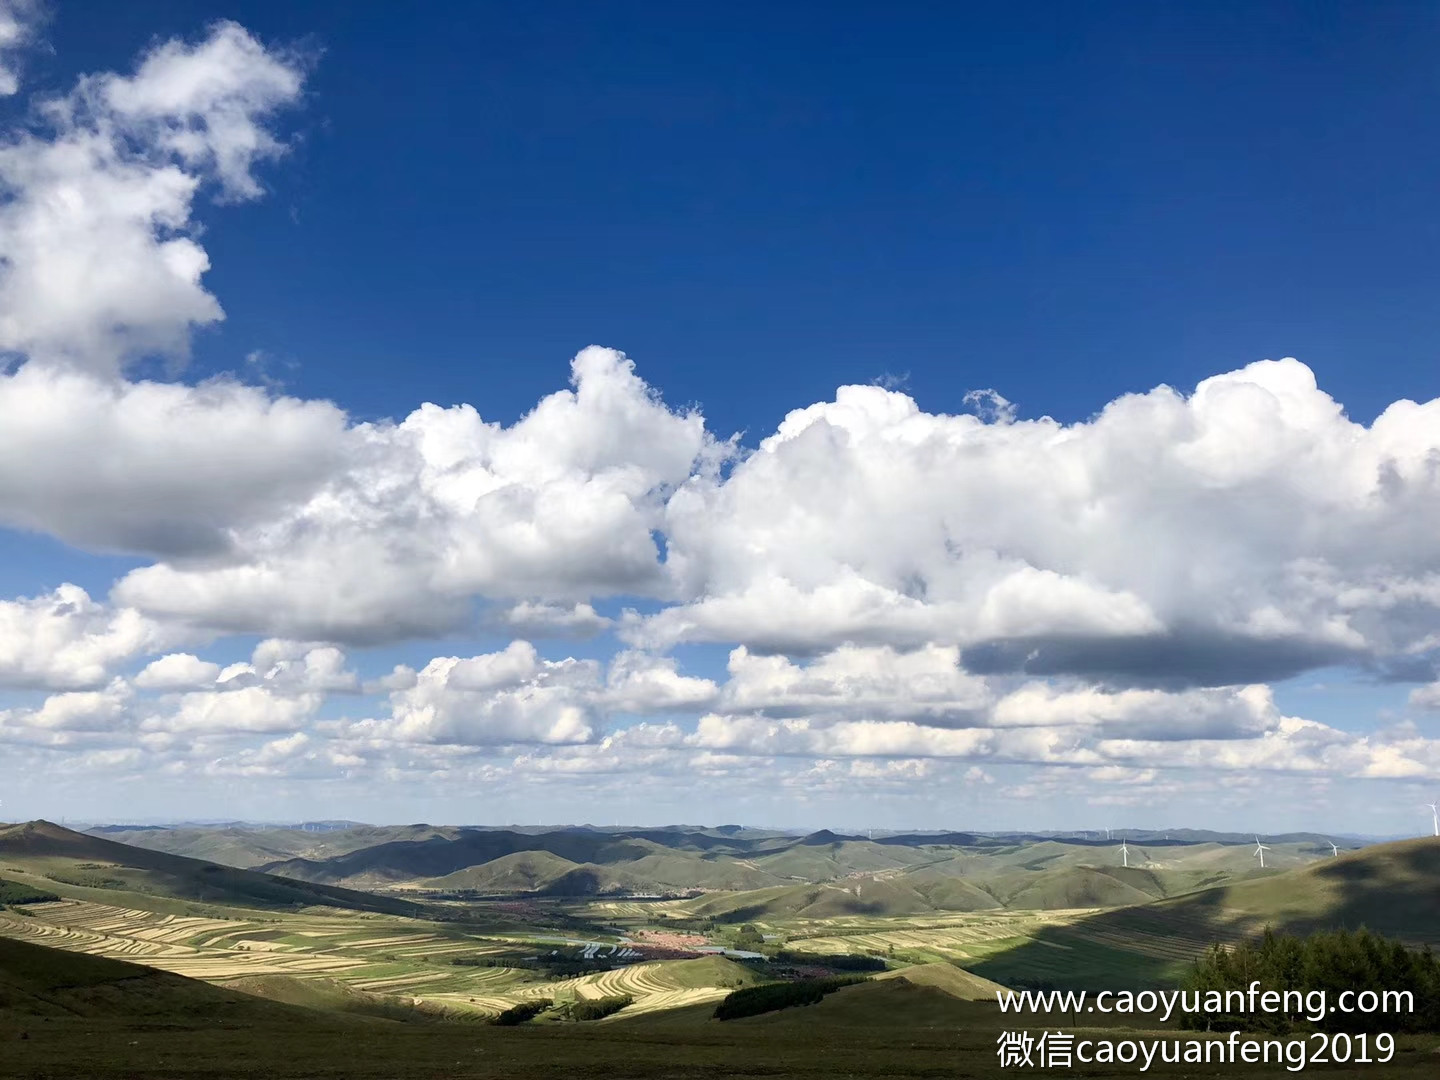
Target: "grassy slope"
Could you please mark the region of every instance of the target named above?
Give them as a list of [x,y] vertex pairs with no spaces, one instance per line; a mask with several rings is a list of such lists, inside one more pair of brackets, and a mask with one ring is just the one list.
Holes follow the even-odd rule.
[[398,914],[414,914],[421,909],[408,902],[272,876],[131,846],[40,821],[0,828],[0,865],[7,870],[25,870],[30,876],[29,884],[52,888],[56,892],[95,900],[112,890],[168,898],[244,907],[275,908],[321,905]]
[[411,998],[365,992],[338,980],[326,978],[298,978],[280,975],[260,975],[225,982],[225,988],[263,999],[327,1013],[354,1015],[401,1022],[445,1020],[453,1015],[437,1007],[423,1008],[415,1006]]
[[282,1005],[276,1005],[198,981],[122,961],[59,950],[0,937],[0,1018],[75,1016],[120,1019],[156,1019],[178,1023],[232,1019],[251,1023],[300,1022],[314,1019]]
[[[226,992],[172,978],[178,989],[151,984],[156,994],[101,1011],[56,1015],[44,1021],[33,1012],[0,1011],[0,1077],[81,1076],[96,1080],[162,1076],[203,1076],[213,1080],[265,1077],[275,1080],[343,1076],[350,1080],[413,1080],[463,1076],[473,1080],[509,1080],[523,1076],[665,1080],[679,1076],[704,1080],[764,1077],[811,1080],[964,1076],[998,1080],[1015,1074],[998,1066],[994,1048],[999,1030],[1054,1027],[1053,1018],[1018,1025],[983,1001],[962,1001],[943,989],[893,977],[843,989],[816,1005],[721,1024],[710,1019],[714,1003],[595,1024],[549,1025],[510,1029],[454,1024],[327,1023],[313,1012],[255,1000],[217,1007],[197,1006],[196,990],[209,999]],[[69,994],[82,1003],[105,991],[129,997],[124,983],[137,971],[141,986],[152,975],[141,968],[81,956],[14,964],[6,942],[0,942],[0,987],[23,981],[27,994]],[[1393,1064],[1324,1071],[1331,1076],[1353,1075],[1371,1080],[1420,1080],[1434,1075],[1435,1040],[1401,1040],[1401,1052]],[[1086,1076],[1135,1077],[1136,1065],[1087,1066]],[[1275,1065],[1205,1070],[1205,1074],[1275,1076]],[[1195,1067],[1156,1064],[1146,1076],[1195,1076]],[[174,1007],[156,1015],[151,1006],[167,1000]]]
[[1440,838],[1430,837],[1375,846],[1295,870],[1182,897],[1154,906],[1168,918],[1213,928],[1219,934],[1254,933],[1266,925],[1298,931],[1337,927],[1368,927],[1379,932],[1415,942],[1440,943]]
[[986,888],[1010,909],[1045,910],[1101,907],[1114,907],[1150,902],[1155,896],[1104,871],[1081,866],[1037,873],[1022,872],[1003,876],[988,884]]
[[955,998],[968,1001],[994,1001],[996,993],[1006,988],[999,984],[976,975],[952,964],[937,962],[917,965],[881,974],[874,977],[878,981],[897,979],[919,986],[934,987]]
[[1245,881],[1143,905],[1102,912],[1068,926],[1047,929],[1031,940],[973,966],[974,972],[1010,985],[1107,986],[1119,988],[1173,983],[1196,957],[1213,943],[1232,941],[1261,932],[1266,926],[1297,933],[1340,927],[1366,928],[1414,943],[1440,943],[1440,839],[1427,838],[1373,846],[1296,870],[1271,872]]
[[543,890],[581,866],[552,853],[543,851],[524,851],[505,855],[486,863],[465,868],[424,882],[424,887],[448,890],[471,890],[494,893],[510,893]]

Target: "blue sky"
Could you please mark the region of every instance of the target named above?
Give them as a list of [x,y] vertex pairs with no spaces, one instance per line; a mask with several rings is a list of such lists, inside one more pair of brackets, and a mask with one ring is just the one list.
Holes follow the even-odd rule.
[[[380,820],[751,820],[785,824],[1054,826],[1084,804],[1087,823],[1293,827],[1306,822],[1403,833],[1410,805],[1440,781],[1434,721],[1440,562],[1425,531],[1437,505],[1435,409],[1384,413],[1395,401],[1439,398],[1435,13],[1415,4],[891,5],[435,5],[383,15],[354,3],[137,3],[18,11],[25,41],[5,55],[19,87],[8,99],[11,281],[0,284],[0,345],[10,357],[13,482],[0,482],[0,584],[18,645],[0,649],[0,733],[17,756],[15,806],[59,817],[34,779],[42,774],[76,816],[341,816]],[[514,640],[535,646],[500,683],[426,667],[438,658],[504,656]],[[122,179],[194,182],[151,217],[133,215]],[[115,153],[82,175],[44,154],[94,138]],[[614,350],[575,367],[579,397],[515,425],[572,380],[571,358],[591,344]],[[178,237],[204,253],[205,270],[177,272],[163,246]],[[157,384],[180,393],[194,430],[143,396]],[[162,655],[194,659],[184,676],[139,676]],[[452,411],[410,415],[423,403],[473,407],[494,436]],[[980,388],[1013,403],[971,424]],[[24,467],[37,454],[71,465],[46,481]],[[51,594],[67,581],[86,590],[93,612]],[[44,99],[71,103],[58,129],[38,111]]]
[[1119,394],[1166,382],[1182,387],[1249,360],[1295,355],[1362,421],[1400,396],[1428,400],[1439,392],[1436,238],[1440,153],[1433,138],[1437,17],[1417,4],[995,5],[883,5],[432,4],[385,19],[353,3],[139,3],[78,12],[59,4],[47,35],[56,53],[34,61],[36,85],[63,90],[77,72],[122,67],[156,37],[192,36],[213,18],[233,18],[267,41],[304,42],[318,53],[303,107],[283,120],[301,140],[286,162],[265,174],[271,197],[206,219],[212,290],[225,301],[227,323],[200,336],[195,371],[234,368],[238,356],[260,348],[299,394],[331,397],[360,415],[391,416],[419,400],[481,403],[486,415],[512,421],[565,376],[564,360],[585,343],[623,347],[673,402],[700,401],[716,430],[768,431],[795,404],[822,400],[838,385],[898,374],[929,409],[954,412],[969,387],[995,386],[1027,414],[1082,419]]

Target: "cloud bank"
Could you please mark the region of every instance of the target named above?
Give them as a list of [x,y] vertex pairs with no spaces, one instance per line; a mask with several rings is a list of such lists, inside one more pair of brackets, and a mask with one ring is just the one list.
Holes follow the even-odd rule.
[[[1440,779],[1438,744],[1417,728],[1440,699],[1440,402],[1396,401],[1369,425],[1355,423],[1297,359],[1255,361],[1187,388],[1138,388],[1080,423],[1026,418],[994,389],[965,395],[975,413],[943,414],[891,388],[844,385],[752,443],[709,428],[701,410],[673,408],[623,352],[591,345],[571,360],[568,380],[510,425],[485,418],[481,407],[421,404],[395,420],[358,422],[338,406],[223,379],[190,385],[178,377],[194,331],[224,318],[207,288],[198,208],[263,196],[259,167],[284,155],[281,116],[303,96],[305,63],[223,22],[198,40],[157,43],[128,75],[87,75],[67,94],[36,103],[38,122],[0,144],[0,468],[0,526],[138,560],[102,599],[72,584],[0,603],[0,684],[17,696],[0,710],[0,740],[32,753],[69,752],[72,767],[164,774],[354,778],[729,775],[762,766],[789,785],[922,785],[949,763],[1059,767],[1130,780],[1162,770],[1259,771],[1395,779]],[[1412,684],[1411,717],[1357,732],[1283,714],[1271,683],[1328,668]],[[31,35],[30,7],[0,4],[0,92],[15,92],[14,48]],[[443,637],[478,644],[412,664],[386,662],[386,649]],[[681,658],[715,645],[729,655],[724,670],[689,670]],[[135,375],[155,359],[173,365],[168,379]],[[247,661],[222,654],[255,639]]]

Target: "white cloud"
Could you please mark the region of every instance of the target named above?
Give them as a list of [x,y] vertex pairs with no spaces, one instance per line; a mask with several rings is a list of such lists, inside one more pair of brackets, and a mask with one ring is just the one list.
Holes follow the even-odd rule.
[[268,639],[258,644],[252,653],[251,668],[271,688],[291,692],[347,693],[360,691],[361,687],[359,676],[348,668],[346,654],[336,647],[319,643],[307,643],[278,639]]
[[356,427],[352,461],[308,500],[262,524],[231,529],[231,557],[200,566],[168,561],[134,571],[119,583],[115,595],[145,610],[221,630],[273,633],[289,637],[369,642],[435,634],[465,623],[473,596],[575,605],[595,595],[654,592],[665,588],[655,538],[666,496],[675,487],[711,469],[724,450],[706,433],[699,414],[675,414],[659,402],[622,354],[590,347],[572,362],[574,389],[549,395],[532,412],[510,427],[483,421],[473,408],[423,406],[398,425]]
[[270,398],[264,391],[231,383],[208,383],[198,387],[150,382],[122,383],[31,364],[10,375],[0,375],[0,524],[48,533],[82,547],[174,556],[216,557],[231,548],[233,528],[266,529],[286,508],[310,498],[335,471],[363,451],[346,435],[344,414],[329,403]]
[[600,684],[600,667],[596,662],[568,659],[553,662],[542,659],[528,642],[515,642],[501,652],[463,659],[454,657],[432,659],[417,675],[414,686],[391,693],[392,716],[386,721],[353,726],[352,735],[413,743],[441,743],[470,746],[536,742],[561,744],[590,741],[599,725],[594,699]]
[[[14,735],[25,730],[42,733],[75,733],[108,732],[116,729],[122,724],[131,692],[123,680],[116,679],[102,690],[69,692],[51,695],[36,709],[16,709],[0,710],[0,735]],[[62,737],[59,744],[70,741]]]
[[0,602],[0,686],[77,689],[99,686],[107,682],[114,667],[130,658],[161,648],[170,635],[154,622],[129,609],[114,609],[92,600],[85,590],[67,583],[48,595]]
[[250,167],[282,149],[263,124],[271,113],[298,97],[302,79],[294,61],[266,50],[237,24],[220,22],[198,45],[165,42],[150,53],[132,77],[106,74],[83,78],[70,95],[45,102],[41,111],[52,129],[44,134],[21,132],[0,146],[0,186],[7,196],[0,210],[0,350],[113,374],[127,359],[146,354],[186,355],[190,329],[222,319],[220,304],[200,283],[210,261],[196,240],[191,210],[199,186],[212,179],[226,198],[250,198],[260,193]]
[[133,682],[138,689],[168,691],[198,689],[216,684],[221,671],[220,666],[187,653],[175,653],[166,655],[151,662],[137,674]]
[[1093,687],[1064,689],[1045,683],[1032,683],[1015,690],[996,703],[989,721],[996,727],[1092,727],[1099,735],[1160,740],[1241,739],[1277,730],[1285,719],[1276,707],[1270,687],[1260,686],[1195,689],[1174,693],[1139,688],[1110,692]]
[[598,614],[590,603],[563,605],[522,601],[502,613],[496,620],[506,630],[529,637],[562,637],[589,638],[601,633],[611,625],[612,620]]
[[644,713],[674,711],[691,711],[705,707],[716,699],[718,688],[712,680],[681,675],[675,658],[659,657],[633,651],[619,653],[611,662],[604,691],[598,697],[606,709],[627,713]]
[[723,687],[722,707],[732,713],[762,712],[774,716],[792,716],[913,719],[937,726],[971,726],[982,723],[992,695],[984,681],[967,674],[960,665],[957,647],[930,646],[904,653],[889,647],[843,647],[802,666],[780,655],[754,655],[742,646],[731,653],[728,663],[730,678]]
[[255,198],[262,192],[251,171],[255,162],[279,156],[285,148],[261,123],[278,109],[298,99],[304,78],[298,58],[267,49],[239,24],[223,21],[215,25],[206,39],[192,46],[175,39],[161,44],[146,56],[132,78],[109,74],[82,82],[79,93],[97,125],[115,124],[130,138],[138,137],[168,154],[199,175],[213,175],[231,198]]
[[240,688],[190,692],[181,695],[172,711],[152,714],[139,724],[142,731],[170,733],[215,733],[220,734],[290,732],[300,729],[313,715],[323,701],[323,696],[317,693],[306,693],[294,696],[281,694],[262,686],[245,686]]
[[820,651],[843,642],[960,644],[971,669],[1085,674],[1138,681],[1223,684],[1274,679],[1317,665],[1390,656],[1440,626],[1440,606],[1429,596],[1400,610],[1387,598],[1437,573],[1432,537],[1440,523],[1440,476],[1431,464],[1440,450],[1440,403],[1396,402],[1368,428],[1349,421],[1302,364],[1264,361],[1205,381],[1187,398],[1168,388],[1119,398],[1092,420],[1075,424],[926,414],[906,396],[871,386],[840,388],[835,401],[797,410],[725,479],[698,480],[680,489],[667,505],[668,565],[683,603],[626,626],[627,637],[656,648],[684,640],[740,641],[793,651]]

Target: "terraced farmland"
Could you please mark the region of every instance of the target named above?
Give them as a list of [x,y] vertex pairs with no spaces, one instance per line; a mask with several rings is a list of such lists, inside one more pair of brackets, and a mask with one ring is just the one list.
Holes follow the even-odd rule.
[[[565,979],[550,979],[540,972],[502,965],[518,953],[528,953],[530,962],[545,959],[624,963],[640,954],[620,945],[564,945],[523,938],[484,938],[416,920],[344,913],[305,913],[248,920],[179,915],[79,900],[63,900],[30,905],[26,917],[0,909],[0,935],[77,952],[138,962],[171,973],[252,990],[270,976],[338,982],[354,990],[483,1013],[497,1013],[527,998],[590,999],[623,994],[636,998],[631,1014],[714,1000],[753,977],[744,967],[719,958],[635,964]],[[458,965],[452,957],[493,957],[497,966]]]
[[1090,909],[1035,912],[992,911],[939,916],[897,917],[837,920],[827,923],[773,923],[773,927],[791,933],[786,947],[792,951],[818,953],[905,954],[916,959],[963,961],[985,956],[1024,941],[1050,929],[1073,923],[1096,913]]
[[636,1001],[623,1012],[627,1016],[716,1001],[740,986],[753,984],[763,980],[746,967],[720,957],[708,957],[695,960],[668,960],[634,965],[570,979],[515,986],[507,991],[483,995],[461,994],[430,995],[433,1000],[495,1013],[526,999],[591,1000],[615,996],[632,996]]

